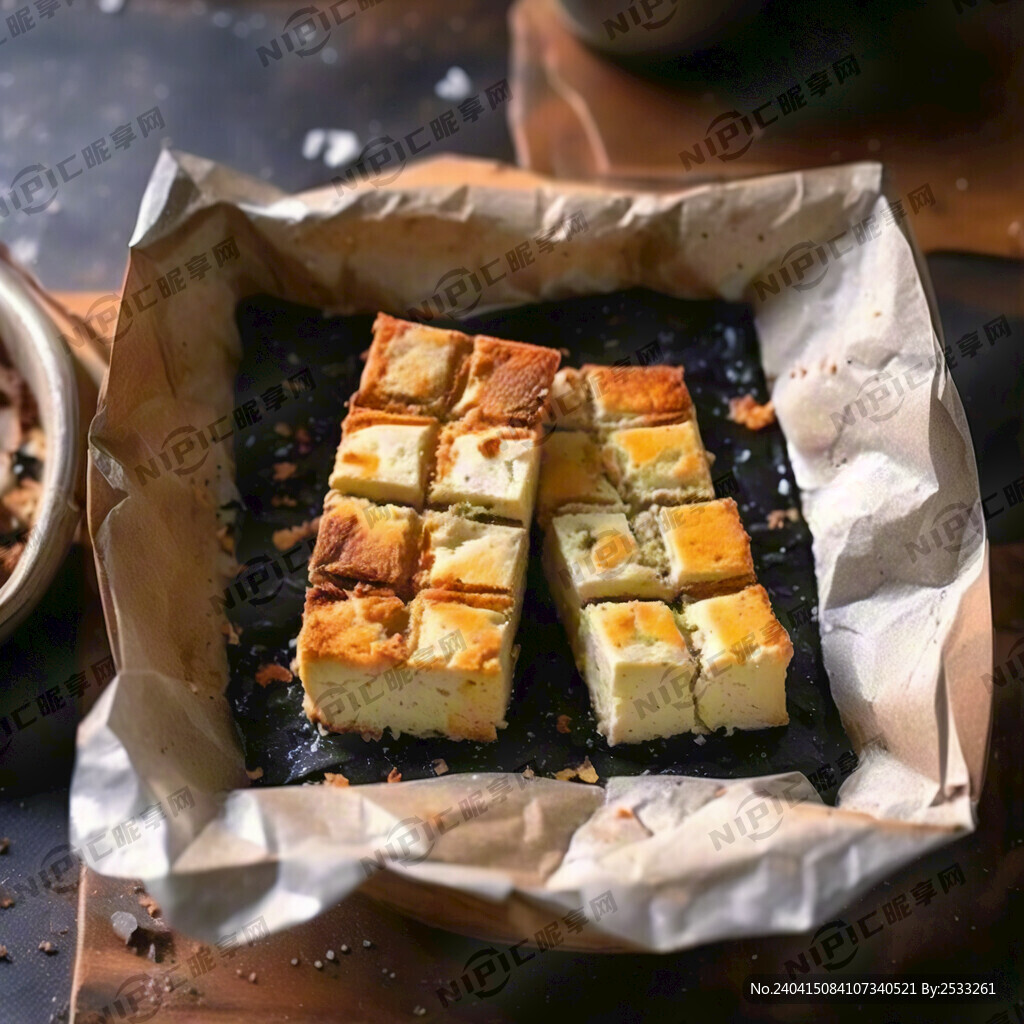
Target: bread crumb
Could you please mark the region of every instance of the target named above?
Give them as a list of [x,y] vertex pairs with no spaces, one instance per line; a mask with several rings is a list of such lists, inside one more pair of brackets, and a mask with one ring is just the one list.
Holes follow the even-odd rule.
[[770,530],[781,529],[787,521],[792,522],[796,522],[799,518],[799,514],[797,508],[791,508],[784,510],[775,509],[769,512],[767,520],[767,525]]
[[402,779],[402,773],[396,768],[392,768],[389,772],[386,782],[391,783],[399,783]]
[[0,897],[0,909],[8,909],[15,905],[15,900],[9,896],[5,895],[2,897]]
[[251,781],[255,781],[263,777],[264,772],[261,766],[251,770],[246,769],[247,776]]
[[223,525],[216,530],[216,535],[222,550],[227,553],[233,554],[235,549],[235,543],[234,536],[230,533],[230,529],[227,525]]
[[279,482],[287,480],[293,477],[297,471],[297,465],[291,462],[284,461],[274,463],[272,469],[272,478],[275,482]]
[[294,679],[293,675],[286,667],[273,663],[260,665],[260,667],[255,674],[255,680],[260,686],[265,687],[272,682],[278,682],[289,683]]
[[444,759],[435,759],[432,764],[435,775],[439,776],[444,774],[449,771],[448,765]]
[[570,767],[561,770],[555,773],[554,778],[561,781],[570,781],[576,778],[578,773],[576,769]]
[[10,959],[7,947],[4,945],[0,945],[0,960],[2,960],[10,962]]
[[155,919],[161,917],[161,907],[153,897],[147,894],[143,894],[138,897],[138,904],[146,910],[149,915]]
[[762,405],[757,402],[750,393],[741,397],[729,399],[729,419],[754,431],[760,430],[775,422],[774,404],[771,400]]
[[566,714],[558,715],[556,726],[557,731],[562,734],[570,734],[570,729],[569,724],[571,721],[571,717]]
[[580,780],[586,783],[593,784],[597,782],[599,778],[598,774],[591,763],[589,757],[585,757],[583,763],[579,766],[578,773]]
[[536,778],[535,773],[532,767],[526,767],[521,774],[524,778],[531,779]]
[[0,855],[4,855],[8,853],[11,843],[11,839],[5,837],[0,839]]
[[274,424],[274,431],[279,435],[283,437],[290,437],[292,433],[290,426],[284,422],[280,421]]
[[616,817],[626,819],[631,819],[635,817],[634,813],[629,808],[623,807],[619,807],[616,811]]
[[40,942],[37,948],[49,956],[56,955],[59,951],[55,944],[48,940],[45,940]]
[[229,644],[238,646],[243,629],[226,620],[221,626],[221,631],[226,637]]
[[297,507],[298,501],[293,497],[286,495],[273,495],[271,498],[271,504],[275,507]]
[[350,781],[342,773],[336,773],[326,772],[324,778],[324,783],[331,786],[342,788],[350,786]]
[[297,543],[309,537],[315,536],[319,527],[319,516],[296,526],[274,531],[272,535],[272,542],[278,550],[285,551],[291,548]]

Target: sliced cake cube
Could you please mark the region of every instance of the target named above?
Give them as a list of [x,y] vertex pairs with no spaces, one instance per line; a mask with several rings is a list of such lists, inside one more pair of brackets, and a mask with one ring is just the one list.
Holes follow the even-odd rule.
[[437,421],[427,417],[391,415],[369,411],[354,411],[346,418],[329,486],[343,494],[363,497],[379,503],[407,504],[419,509],[423,506],[425,490],[438,431]]
[[403,590],[410,588],[419,546],[419,516],[409,508],[393,505],[377,505],[365,499],[343,495],[331,490],[325,500],[314,550],[309,563],[309,579],[312,584],[331,583],[344,588],[356,582],[377,583]]
[[715,498],[708,456],[704,449],[695,421],[689,420],[678,424],[624,429],[611,433],[604,447],[605,464],[621,495],[635,507],[644,508],[653,504],[672,505],[701,500],[709,500]]
[[789,720],[786,708],[785,679],[793,648],[789,636],[774,615],[767,593],[761,585],[754,585],[737,592],[696,602],[683,608],[682,615],[701,665],[700,675],[694,689],[699,720],[711,731],[723,726],[729,731],[758,729],[787,724]]
[[670,578],[677,596],[683,590],[696,595],[711,587],[729,585],[734,589],[754,582],[754,570],[749,537],[742,523],[736,503],[731,497],[713,501],[664,507],[651,511],[656,519],[668,558]]
[[537,431],[502,427],[468,428],[460,424],[449,424],[442,429],[437,451],[435,476],[429,491],[429,504],[436,509],[464,503],[481,508],[494,516],[528,524],[532,515],[539,475],[540,453]]
[[561,511],[586,511],[595,506],[604,506],[614,510],[623,508],[619,494],[608,478],[602,461],[600,448],[589,435],[581,431],[558,431],[548,435],[543,442],[537,504],[537,517],[543,527],[554,513]]
[[473,592],[494,592],[516,595],[522,594],[528,554],[528,532],[525,528],[485,523],[448,512],[427,512],[424,517],[423,542],[417,581],[420,587]]
[[461,390],[473,345],[472,338],[460,332],[440,329],[398,319],[379,312],[373,327],[373,339],[362,376],[360,389],[353,401],[353,408],[363,407],[396,413],[411,413],[443,418]]
[[638,742],[700,730],[694,715],[692,688],[696,667],[672,610],[662,602],[630,601],[588,605],[582,612],[584,675],[598,722],[598,729],[611,745]]
[[563,367],[555,374],[545,414],[546,425],[550,428],[575,431],[590,429],[593,421],[593,414],[588,383],[580,370],[569,367]]
[[404,603],[392,593],[363,586],[347,592],[329,585],[307,589],[302,627],[297,642],[297,668],[305,691],[304,710],[309,718],[335,732],[365,732],[379,737],[387,722],[387,682],[406,661],[409,653],[407,639],[408,611]]
[[419,593],[412,603],[412,655],[406,670],[406,685],[389,703],[386,725],[419,736],[439,734],[452,739],[470,739],[484,742],[496,740],[496,729],[506,727],[505,716],[512,688],[514,634],[517,611],[514,600],[506,595],[457,593],[429,588]]
[[556,349],[504,340],[486,336],[476,336],[463,393],[451,411],[451,418],[465,418],[473,422],[528,427],[537,426],[561,357]]
[[555,516],[546,535],[547,561],[560,585],[572,591],[576,603],[582,604],[624,597],[647,599],[671,599],[674,595],[668,582],[656,569],[642,560],[640,547],[624,513],[593,512]]
[[599,429],[609,427],[652,426],[679,422],[693,418],[694,412],[691,398],[684,381],[683,367],[663,365],[639,366],[604,366],[587,364],[582,367],[593,407],[593,425]]

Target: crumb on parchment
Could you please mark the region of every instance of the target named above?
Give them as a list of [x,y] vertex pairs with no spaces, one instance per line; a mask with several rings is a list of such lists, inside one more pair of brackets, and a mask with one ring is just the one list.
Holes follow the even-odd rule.
[[397,783],[402,781],[402,774],[398,769],[393,767],[390,771],[386,779],[387,783]]
[[749,393],[743,396],[729,399],[729,419],[754,431],[760,430],[775,422],[774,404],[771,400],[764,404],[757,403],[753,396]]
[[350,787],[350,781],[343,774],[336,772],[325,772],[324,779],[324,784],[341,788]]
[[599,777],[588,756],[586,756],[580,765],[575,768],[567,768],[555,773],[554,778],[563,781],[570,781],[576,778],[583,782],[591,784],[598,782]]

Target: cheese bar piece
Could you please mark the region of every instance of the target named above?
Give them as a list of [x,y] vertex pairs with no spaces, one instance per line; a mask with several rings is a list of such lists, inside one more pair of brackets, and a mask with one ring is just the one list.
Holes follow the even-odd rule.
[[548,426],[555,429],[576,431],[590,429],[593,421],[593,414],[587,381],[580,370],[569,367],[563,367],[555,374],[545,414],[545,420]]
[[537,426],[561,357],[556,349],[478,335],[475,340],[464,391],[451,412],[453,418],[465,418],[473,422],[528,427]]
[[376,591],[362,586],[350,592],[330,586],[312,587],[307,591],[302,626],[297,643],[297,669],[305,691],[304,710],[310,719],[335,732],[367,732],[379,737],[384,726],[392,723],[382,719],[382,712],[388,704],[389,689],[386,683],[406,661],[409,653],[407,637],[408,610],[399,598],[386,590]]
[[561,515],[554,518],[545,537],[546,559],[559,586],[571,590],[573,602],[580,605],[624,597],[646,599],[671,599],[674,595],[668,582],[654,567],[643,562],[639,545],[625,515],[621,513],[597,512],[593,513]]
[[602,461],[600,448],[589,435],[583,432],[558,430],[543,439],[537,503],[537,515],[541,525],[545,526],[553,514],[560,511],[577,512],[586,511],[596,506],[605,506],[616,511],[624,507],[615,488],[606,475]]
[[729,731],[758,729],[787,724],[789,720],[786,708],[785,680],[793,649],[790,638],[773,613],[767,593],[761,585],[755,585],[738,592],[693,603],[683,608],[682,615],[701,663],[701,671],[694,689],[699,720],[711,731],[723,726]]
[[509,596],[493,594],[456,594],[446,591],[430,589],[419,592],[412,604],[412,656],[402,676],[404,684],[399,693],[390,696],[380,718],[382,725],[419,736],[439,734],[452,739],[468,739],[484,742],[496,740],[496,730],[506,726],[505,716],[511,694],[516,610],[515,603]]
[[376,505],[365,499],[346,496],[331,490],[325,500],[314,550],[309,563],[309,579],[312,584],[331,583],[343,587],[356,582],[377,583],[404,590],[409,588],[417,557],[419,542],[419,517],[411,509],[393,505]]
[[593,425],[599,429],[607,427],[650,426],[681,422],[693,418],[694,412],[691,398],[684,382],[683,367],[662,365],[640,366],[602,366],[587,364],[582,368],[593,409]]
[[532,515],[539,475],[540,453],[536,432],[522,429],[493,427],[472,430],[460,424],[449,424],[442,429],[437,452],[436,471],[429,493],[429,504],[436,509],[464,503],[480,507],[495,516],[529,524]]
[[712,587],[729,585],[733,590],[754,582],[754,570],[749,537],[742,523],[736,503],[731,497],[709,502],[663,507],[654,512],[668,558],[670,579],[676,596],[685,590],[695,595]]
[[631,601],[589,605],[583,611],[582,628],[584,652],[583,672],[598,722],[598,729],[611,745],[639,742],[701,729],[695,719],[692,688],[696,667],[672,610],[662,602]]
[[448,512],[427,512],[424,517],[423,544],[417,579],[419,587],[474,592],[492,592],[521,595],[525,578],[528,550],[528,534],[525,528],[484,523]]
[[444,418],[462,387],[473,346],[473,338],[456,331],[444,330],[398,319],[379,313],[373,326],[373,339],[362,376],[360,389],[353,401],[353,408],[364,407],[396,413],[412,413]]
[[356,410],[348,415],[343,426],[343,434],[329,482],[331,488],[344,494],[363,497],[376,502],[404,504],[422,508],[438,427],[437,421],[426,417],[400,416]]
[[621,495],[635,507],[646,507],[653,504],[674,505],[692,501],[713,499],[715,495],[710,473],[708,456],[704,449],[695,421],[690,420],[679,424],[618,430],[610,434],[604,449],[606,466]]

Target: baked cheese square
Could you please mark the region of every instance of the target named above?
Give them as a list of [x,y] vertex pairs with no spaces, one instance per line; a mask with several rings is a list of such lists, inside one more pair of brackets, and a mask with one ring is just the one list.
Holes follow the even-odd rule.
[[359,391],[353,401],[353,407],[366,407],[394,413],[411,413],[443,418],[461,390],[474,340],[461,332],[440,329],[397,319],[379,312],[373,327],[373,339],[362,376]]
[[670,606],[660,602],[631,601],[594,604],[583,609],[581,626],[584,651],[584,673],[600,731],[611,745],[640,742],[687,732],[701,731],[694,715],[692,684],[697,667]]
[[429,504],[436,509],[465,503],[483,509],[494,516],[528,525],[532,516],[539,475],[540,453],[536,431],[502,427],[469,428],[460,424],[449,424],[442,429],[437,451],[435,475],[429,490]]
[[331,490],[325,500],[318,530],[316,544],[309,563],[309,579],[312,584],[329,583],[344,587],[356,582],[377,583],[404,590],[410,587],[419,548],[419,516],[409,508],[393,505],[377,505],[365,499],[343,495]]
[[789,720],[786,708],[785,680],[793,649],[789,636],[774,615],[767,593],[761,585],[754,585],[735,593],[709,598],[683,607],[682,614],[701,664],[701,671],[694,689],[699,720],[710,730],[725,726],[730,734],[734,729],[749,730],[785,725]]
[[689,420],[678,424],[617,430],[610,434],[604,448],[606,468],[623,497],[635,507],[646,507],[653,504],[672,505],[701,500],[710,500],[715,497],[708,456],[704,449],[695,421]]
[[425,490],[438,431],[437,421],[427,417],[392,415],[370,411],[354,411],[344,420],[342,437],[328,485],[343,494],[363,497],[379,503],[392,503],[409,505],[419,509],[423,507]]
[[655,515],[669,563],[669,574],[676,596],[684,590],[694,593],[712,586],[727,584],[737,587],[754,582],[754,570],[749,537],[742,523],[736,503],[731,497],[713,501],[665,507],[656,510]]
[[506,595],[462,593],[431,589],[420,591],[412,603],[411,656],[401,675],[404,686],[390,698],[384,721],[394,732],[399,730],[419,736],[435,735],[486,742],[496,740],[496,730],[506,726],[505,716],[512,689],[513,653],[516,613],[515,601]]
[[537,426],[561,357],[556,349],[478,335],[474,340],[473,352],[463,393],[451,411],[452,418],[465,418],[474,422],[529,427]]
[[368,733],[379,738],[385,726],[391,724],[382,713],[388,691],[387,681],[408,659],[408,609],[401,599],[388,591],[362,587],[347,591],[328,585],[307,589],[302,626],[297,642],[297,669],[304,688],[304,709],[308,717],[331,731]]
[[694,412],[691,398],[684,381],[683,367],[662,365],[640,366],[605,366],[586,364],[582,368],[593,409],[593,425],[597,428],[637,426],[651,426],[679,422],[693,418]]
[[586,511],[595,506],[604,506],[614,510],[624,508],[618,493],[607,476],[602,460],[600,447],[588,434],[581,431],[567,431],[557,430],[543,439],[537,503],[537,515],[542,527],[558,511]]
[[420,587],[459,591],[504,593],[511,595],[522,595],[528,552],[528,534],[525,528],[485,523],[448,512],[427,512],[423,519],[423,540],[417,580]]
[[594,512],[554,516],[544,542],[549,548],[548,563],[559,585],[570,590],[576,603],[581,604],[623,597],[645,599],[671,599],[674,595],[668,581],[651,565],[644,563],[641,549],[625,515],[617,512]]
[[545,420],[548,426],[558,430],[586,430],[591,428],[593,421],[593,414],[587,381],[580,370],[569,367],[563,367],[555,374],[545,413]]

